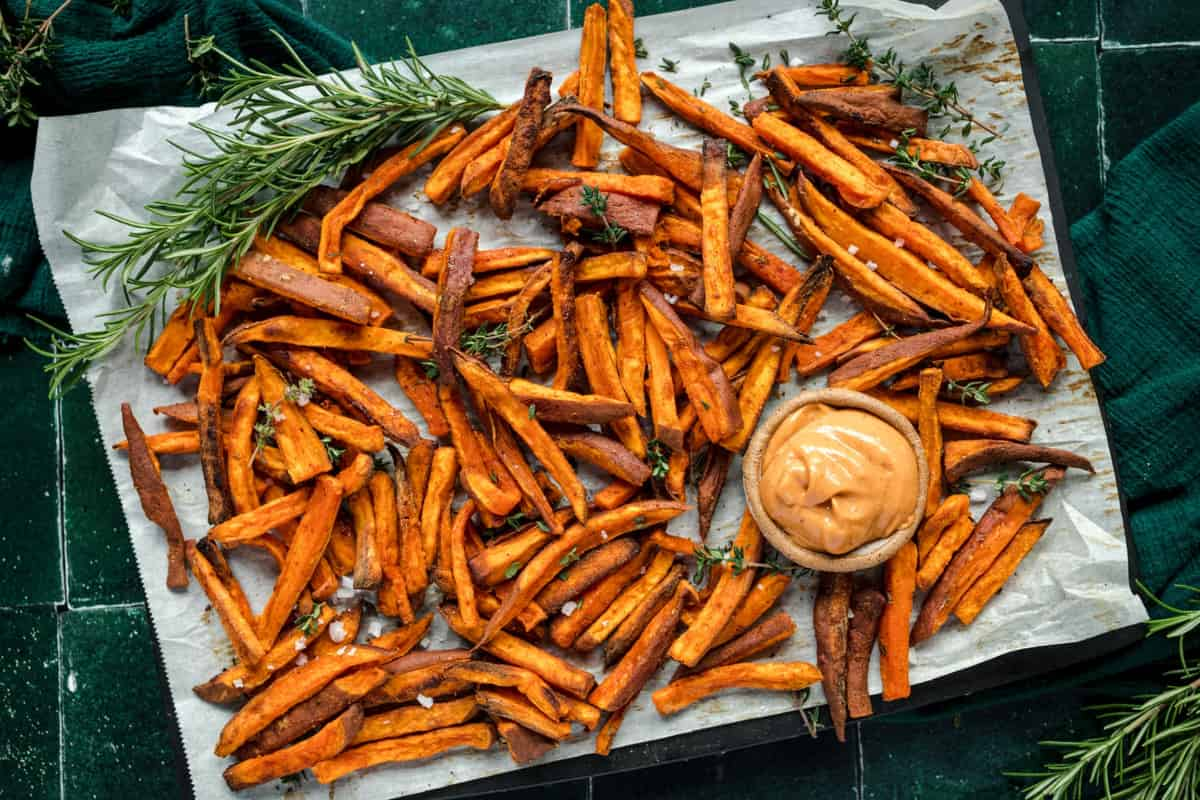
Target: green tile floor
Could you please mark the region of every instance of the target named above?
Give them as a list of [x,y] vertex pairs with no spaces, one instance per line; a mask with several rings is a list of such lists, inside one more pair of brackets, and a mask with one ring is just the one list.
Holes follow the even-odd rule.
[[[0,464],[0,497],[8,498],[0,545],[0,793],[4,799],[175,797],[186,783],[173,754],[142,594],[88,398],[80,390],[55,403],[47,400],[37,357],[13,342],[0,346],[0,394],[22,401],[0,405],[0,422],[10,454]],[[915,721],[879,720],[853,727],[851,743],[840,748],[827,736],[760,746],[747,751],[519,794],[531,798],[614,798],[631,793],[648,798],[777,797],[803,793],[820,798],[986,798],[1015,796],[1015,786],[1001,771],[1032,767],[1041,759],[1036,740],[1077,736],[1090,730],[1090,721],[1076,710],[1096,695],[1076,689],[972,710],[950,704]],[[1200,6],[1190,0],[1024,0],[1069,217],[1074,221],[1088,211],[1102,196],[1105,168],[1200,96]],[[448,0],[291,0],[294,8],[356,40],[377,58],[395,56],[408,34],[422,53],[578,26],[583,0],[480,1],[468,6]],[[686,0],[639,0],[640,14],[700,4]]]

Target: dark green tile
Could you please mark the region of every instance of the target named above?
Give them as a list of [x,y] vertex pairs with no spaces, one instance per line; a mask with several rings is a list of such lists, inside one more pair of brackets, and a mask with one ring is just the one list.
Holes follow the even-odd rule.
[[823,731],[817,739],[805,737],[776,742],[715,756],[597,778],[593,782],[593,798],[599,800],[722,800],[729,798],[763,798],[808,797],[836,800],[840,798],[856,798],[856,768],[857,748],[852,727],[850,740],[844,745],[837,742],[830,731]]
[[1097,0],[1022,0],[1025,17],[1031,36],[1043,39],[1096,37],[1098,33],[1098,15]]
[[1168,47],[1106,50],[1100,55],[1101,92],[1103,107],[1106,153],[1110,164],[1114,164],[1133,149],[1137,144],[1188,108],[1200,98],[1200,47]]
[[101,604],[136,602],[144,600],[126,525],[105,457],[105,447],[91,405],[90,394],[85,386],[66,394],[61,401],[61,419],[63,449],[63,514],[67,561],[68,597],[71,607]]
[[1100,202],[1103,189],[1102,179],[1103,173],[1098,118],[1097,60],[1096,47],[1091,43],[1039,43],[1034,46],[1033,53],[1050,132],[1050,136],[1068,220],[1073,222],[1084,215]]
[[1190,0],[1153,0],[1147,3],[1140,3],[1129,0],[1100,0],[1105,44],[1141,44],[1171,42],[1189,42],[1200,40],[1200,5]]
[[862,726],[864,800],[966,800],[1017,796],[1020,780],[1004,776],[1006,772],[1035,771],[1053,753],[1042,751],[1037,742],[1049,739],[1073,739],[1096,733],[1095,725],[1081,707],[1096,700],[1082,691],[1068,690],[1031,699],[940,717],[893,722],[885,718],[869,721]]
[[152,635],[144,608],[138,607],[72,610],[61,617],[62,654],[63,782],[65,798],[163,798],[180,796],[186,787],[180,783],[175,767],[174,732],[170,730],[152,644]]
[[[723,0],[634,0],[635,10],[638,17],[670,12],[709,5]],[[571,0],[571,24],[573,28],[581,26],[585,9],[592,3],[585,0]]]
[[0,395],[10,400],[0,405],[0,430],[4,430],[6,455],[0,464],[0,496],[3,500],[4,523],[0,528],[0,572],[6,577],[0,583],[0,606],[63,602],[63,595],[57,491],[58,458],[53,405],[47,395],[47,382],[42,371],[42,358],[28,350],[19,340],[11,339],[0,345]]
[[59,798],[59,737],[57,616],[53,605],[33,608],[7,609],[0,613],[0,730],[0,797],[25,798],[32,800]]
[[405,36],[410,37],[419,53],[426,54],[562,30],[565,26],[567,10],[566,0],[524,0],[520,3],[502,2],[463,3],[450,0],[309,0],[308,13],[311,18],[355,41],[374,60],[394,59],[405,54]]

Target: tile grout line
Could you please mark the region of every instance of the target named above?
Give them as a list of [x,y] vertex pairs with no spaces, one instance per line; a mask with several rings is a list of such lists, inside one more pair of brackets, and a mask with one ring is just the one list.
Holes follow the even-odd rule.
[[62,628],[64,615],[56,612],[55,616],[56,630],[56,643],[58,655],[57,672],[57,689],[56,693],[58,712],[58,755],[60,800],[66,800],[65,789],[65,707],[63,694],[64,688],[64,681],[63,677],[64,661],[63,636]]
[[571,4],[570,0],[565,0],[565,26],[564,30],[567,31],[571,30]]
[[857,800],[864,800],[865,796],[865,763],[862,739],[862,722],[854,723],[855,740],[857,752],[855,789]]
[[1105,41],[1101,33],[1100,41],[1104,50],[1112,50],[1116,51],[1150,49],[1169,49],[1200,48],[1200,41],[1149,42],[1145,43],[1123,43],[1115,41]]
[[65,463],[66,457],[63,430],[62,401],[59,397],[54,399],[53,414],[55,429],[56,463],[56,523],[60,547],[60,571],[62,584],[61,603],[63,607],[70,608],[69,578],[70,574],[65,525]]
[[1099,142],[1100,168],[1100,187],[1102,192],[1106,188],[1109,159],[1106,137],[1105,112],[1103,100],[1104,92],[1101,65],[1101,57],[1104,51],[1102,37],[1097,43],[1097,53],[1095,71],[1098,113],[1097,118],[1097,134]]

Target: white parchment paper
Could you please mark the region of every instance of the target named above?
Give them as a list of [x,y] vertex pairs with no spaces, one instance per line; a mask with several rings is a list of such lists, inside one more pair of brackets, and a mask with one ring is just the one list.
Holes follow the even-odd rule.
[[[912,652],[912,681],[924,682],[1020,649],[1074,642],[1142,621],[1146,612],[1128,589],[1126,545],[1110,457],[1091,381],[1072,357],[1049,394],[1027,385],[1017,394],[996,400],[995,409],[1038,419],[1035,442],[1081,452],[1098,467],[1093,477],[1074,472],[1050,495],[1042,513],[1055,523],[1005,587],[969,629],[953,623]],[[147,201],[170,196],[181,181],[178,152],[167,141],[203,148],[203,138],[187,125],[196,121],[220,127],[229,117],[205,108],[156,107],[41,120],[32,190],[40,235],[74,330],[96,329],[99,315],[120,306],[121,298],[86,277],[79,250],[60,233],[65,229],[94,241],[116,241],[127,232],[93,213],[96,208],[138,219]],[[955,81],[966,104],[1007,133],[990,148],[1011,166],[1001,200],[1023,191],[1049,205],[1011,28],[999,0],[953,0],[939,11],[889,0],[845,2],[848,12],[860,11],[856,27],[881,51],[890,45],[911,62],[926,58],[946,79]],[[231,712],[197,699],[190,689],[230,664],[231,654],[217,620],[203,612],[208,601],[194,583],[185,594],[165,589],[165,548],[161,534],[141,513],[123,456],[109,453],[162,651],[197,798],[230,797],[220,774],[228,762],[212,755],[215,738]],[[689,88],[712,82],[704,97],[720,108],[747,99],[726,45],[732,40],[757,58],[788,49],[794,64],[834,61],[845,41],[825,36],[827,21],[813,16],[813,0],[746,0],[637,20],[637,31],[651,54],[639,66],[649,70],[664,56],[680,62],[674,81]],[[575,68],[578,30],[431,56],[426,60],[434,70],[460,76],[508,103],[517,99],[527,70],[535,63],[562,77]],[[87,374],[104,439],[108,444],[122,438],[118,404],[129,400],[149,433],[162,429],[149,413],[152,406],[182,400],[179,388],[165,385],[141,365],[141,351],[126,343]],[[714,697],[670,718],[659,718],[644,691],[620,730],[618,746],[793,710],[798,702],[794,695],[744,692]],[[502,748],[491,752],[454,754],[425,764],[383,767],[341,782],[337,797],[365,799],[409,794],[516,769]],[[441,237],[455,223],[479,230],[483,247],[558,242],[554,229],[526,208],[510,223],[500,222],[472,201],[437,209],[422,201],[419,178],[396,189],[388,201],[438,225]],[[197,464],[167,457],[164,472],[185,532],[196,539],[205,533],[206,502]],[[811,633],[811,580],[798,579],[782,600],[800,628],[778,658],[816,660]],[[700,135],[647,98],[643,126],[669,142],[695,147]],[[732,537],[744,508],[736,463],[709,537],[718,544]],[[234,566],[254,600],[266,597],[274,573],[267,564],[239,555]],[[371,384],[413,419],[419,419],[380,360]],[[1040,253],[1040,265],[1061,288],[1065,285],[1050,216],[1045,210],[1047,247]],[[852,303],[835,291],[813,332],[821,334],[854,312]],[[591,737],[559,746],[547,759],[569,758],[592,752]],[[671,524],[672,533],[695,536],[695,517],[690,513]],[[789,255],[757,225],[750,236],[787,259]],[[438,620],[429,646],[441,647],[453,640]],[[290,796],[327,797],[328,790],[310,783]],[[251,797],[279,796],[277,782],[242,794]],[[647,688],[652,691],[666,681],[666,669]],[[808,386],[785,385],[784,397]],[[872,691],[879,690],[877,670],[871,670]],[[609,141],[604,155],[611,160],[617,148]],[[599,675],[599,663],[584,663]]]

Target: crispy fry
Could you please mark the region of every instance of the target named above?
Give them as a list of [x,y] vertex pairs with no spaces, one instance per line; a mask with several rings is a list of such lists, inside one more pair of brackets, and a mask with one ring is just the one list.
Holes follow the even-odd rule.
[[375,453],[383,450],[386,443],[382,428],[376,425],[365,424],[325,408],[315,403],[310,402],[301,407],[301,412],[315,431],[366,453]]
[[262,504],[251,510],[235,516],[210,529],[208,536],[219,543],[230,544],[245,542],[263,535],[269,531],[301,516],[308,502],[310,492],[306,487]]
[[[722,572],[713,591],[698,615],[696,621],[671,645],[670,654],[675,661],[692,668],[712,646],[737,607],[743,600],[754,583],[756,570],[748,568],[735,575],[732,571]],[[757,561],[763,544],[761,534],[748,510],[744,515],[732,546],[741,548],[746,561]]]
[[821,679],[821,672],[813,665],[803,662],[775,662],[771,663],[738,663],[717,667],[702,673],[678,680],[654,692],[652,698],[659,713],[665,715],[676,713],[690,705],[721,690],[733,688],[746,688],[782,691],[798,691],[811,685]]
[[438,299],[432,322],[433,334],[433,358],[438,367],[437,379],[440,386],[449,386],[454,380],[453,360],[450,351],[458,346],[463,329],[463,304],[467,291],[474,282],[472,265],[478,242],[478,234],[463,228],[455,228],[449,232],[446,247],[446,267],[441,273],[438,280]]
[[941,503],[933,513],[927,514],[916,536],[918,551],[918,561],[923,564],[927,559],[929,553],[945,530],[959,518],[967,515],[969,510],[969,497],[965,494],[949,494]]
[[763,170],[763,158],[761,153],[756,153],[747,168],[735,201],[731,207],[729,229],[730,259],[735,258],[741,249],[750,226],[754,220],[761,202],[763,190],[762,178]]
[[494,746],[496,739],[495,730],[492,725],[484,723],[470,723],[397,738],[381,740],[350,748],[332,758],[317,763],[312,769],[314,777],[322,784],[332,783],[350,773],[381,764],[424,760],[453,749],[467,747],[479,750],[487,750]]
[[222,423],[222,385],[224,377],[221,350],[212,318],[194,320],[195,339],[198,346],[203,368],[196,396],[200,458],[208,501],[208,519],[211,524],[219,524],[233,513],[233,504],[230,497],[224,455],[224,433]]
[[586,493],[569,463],[536,419],[536,413],[531,415],[527,406],[522,405],[503,382],[478,361],[460,355],[455,357],[457,368],[464,378],[485,400],[489,407],[502,417],[505,421],[535,454],[567,497],[576,516],[580,521],[588,519]]
[[508,514],[520,502],[521,493],[505,467],[498,462],[489,442],[473,428],[467,415],[467,410],[454,373],[451,377],[451,383],[439,385],[438,390],[440,404],[449,424],[452,442],[457,453],[461,480],[467,492],[489,513],[501,516]]
[[821,573],[819,586],[813,609],[814,628],[817,648],[817,659],[832,724],[839,741],[845,742],[845,726],[847,715],[847,654],[850,604],[853,587],[853,576],[847,573]]
[[551,264],[544,264],[532,272],[509,306],[506,320],[508,340],[505,346],[500,375],[507,377],[514,375],[518,370],[526,327],[529,320],[529,305],[550,285],[553,268]]
[[[404,255],[416,258],[424,258],[432,250],[437,228],[431,224],[384,203],[367,201],[358,215],[347,223],[346,227],[377,243],[397,250]],[[321,218],[331,210],[351,193],[326,186],[317,186],[305,196],[302,207],[307,213]]]
[[916,583],[917,559],[917,545],[909,540],[884,564],[883,575],[884,589],[887,599],[880,621],[879,631],[880,671],[883,686],[882,695],[884,701],[903,699],[910,695],[909,674],[909,626]]
[[475,598],[474,584],[468,567],[465,542],[470,521],[475,511],[475,504],[473,500],[468,500],[455,515],[453,524],[449,531],[444,531],[443,536],[449,536],[450,568],[458,607],[466,625],[475,626],[480,620]]
[[[970,170],[975,170],[980,166],[974,153],[967,146],[938,139],[931,139],[912,136],[907,139],[907,150],[909,154],[918,159],[954,167],[965,167]],[[891,156],[895,154],[900,143],[894,131],[859,124],[844,120],[838,120],[835,125],[850,141],[865,149]]]
[[721,646],[715,647],[692,669],[680,668],[673,680],[707,671],[714,668],[744,661],[767,652],[792,636],[796,629],[795,623],[785,611],[780,610],[750,627],[739,635]]
[[408,146],[388,158],[374,168],[369,177],[353,189],[332,208],[323,218],[318,256],[321,273],[340,273],[342,265],[340,259],[342,231],[351,221],[359,216],[368,201],[384,192],[399,179],[410,174],[429,162],[453,149],[467,135],[462,125],[451,125],[431,139],[421,141]]
[[604,193],[605,206],[604,215],[597,214],[585,195],[586,185],[576,184],[563,189],[539,202],[537,209],[545,214],[560,218],[565,232],[576,232],[580,227],[601,228],[606,224],[619,227],[633,236],[648,236],[653,234],[661,208],[660,203],[612,191]]
[[[434,380],[429,377],[424,364],[408,358],[398,357],[394,361],[394,375],[398,384],[425,421],[427,430],[432,437],[444,437],[450,433],[448,423],[437,398],[437,388]],[[439,376],[441,369],[438,365]]]
[[830,150],[810,135],[769,114],[761,114],[753,120],[753,128],[763,140],[803,166],[814,175],[836,187],[841,197],[848,203],[856,208],[874,208],[886,200],[889,192],[888,187],[880,187],[873,183],[857,168]]
[[415,622],[371,638],[367,641],[369,645],[378,648],[393,651],[397,657],[406,655],[413,648],[425,637],[432,622],[432,614],[426,614]]
[[674,564],[663,579],[654,586],[606,640],[604,644],[604,663],[610,666],[620,660],[633,645],[646,627],[662,607],[670,601],[681,581],[685,580],[685,567],[681,564]]
[[356,546],[356,555],[353,577],[355,589],[376,589],[382,579],[382,562],[380,555],[375,524],[374,510],[369,489],[364,488],[346,498],[346,503],[353,523]]
[[146,438],[128,403],[122,403],[121,407],[123,428],[129,443],[129,461],[132,480],[145,516],[163,530],[168,549],[166,586],[171,589],[187,588],[188,583],[182,530],[167,488],[156,467],[154,456],[147,443]]
[[641,487],[626,483],[618,480],[614,480],[593,495],[593,505],[602,510],[612,510],[624,504],[637,495]]
[[402,706],[391,710],[365,716],[362,725],[353,741],[355,745],[435,730],[463,724],[478,715],[479,708],[473,695],[434,703],[429,709],[419,706]]
[[606,641],[621,625],[651,594],[656,586],[664,580],[674,561],[674,554],[660,549],[655,555],[650,564],[633,585],[611,604],[601,611],[590,625],[575,639],[574,648],[582,652],[588,652]]
[[1050,524],[1051,520],[1038,520],[1024,524],[1013,539],[1001,552],[990,566],[972,585],[955,607],[954,613],[963,625],[970,625],[985,606],[1015,571],[1021,561],[1035,545]]
[[424,193],[433,203],[440,205],[448,201],[457,187],[465,169],[473,160],[493,147],[510,134],[514,126],[519,104],[513,104],[467,135],[438,163],[424,185]]
[[847,676],[846,681],[847,705],[850,717],[856,719],[873,715],[868,685],[868,676],[872,652],[878,632],[881,616],[887,601],[884,595],[872,586],[856,590],[851,601],[852,616],[847,637]]
[[559,721],[548,716],[524,698],[521,693],[510,689],[481,689],[476,690],[476,701],[483,710],[490,715],[511,720],[530,730],[555,741],[562,741],[570,736],[571,727],[569,722]]
[[645,546],[637,550],[635,555],[621,566],[584,591],[570,614],[563,614],[554,618],[550,625],[550,638],[558,647],[569,648],[583,631],[588,628],[633,581],[638,578],[641,571],[649,562],[653,548]]
[[626,704],[609,715],[596,737],[595,751],[597,755],[605,756],[609,755],[615,737],[631,704]]
[[360,706],[353,705],[307,740],[275,752],[249,759],[230,766],[224,771],[223,776],[229,788],[235,791],[261,784],[286,775],[302,771],[316,764],[339,754],[352,742],[362,723],[363,713]]
[[489,196],[489,202],[495,214],[502,219],[510,219],[514,211],[518,192],[536,151],[536,144],[542,124],[544,111],[550,100],[552,74],[534,66],[527,77],[523,97],[519,104],[505,157],[493,181]]
[[[563,524],[556,515],[550,500],[546,496],[547,490],[538,479],[538,475],[546,476],[545,472],[534,473],[524,456],[511,429],[502,422],[497,414],[489,411],[485,415],[491,432],[493,446],[498,457],[507,467],[527,502],[550,530],[557,535],[563,533]],[[562,496],[557,487],[550,483],[551,490]]]
[[442,447],[435,450],[429,473],[429,477],[421,511],[421,539],[425,565],[432,565],[436,559],[441,521],[451,503],[456,478],[458,474],[458,455],[455,449],[450,447]]
[[1034,328],[1036,332],[1019,336],[1019,342],[1030,371],[1044,389],[1049,387],[1055,377],[1066,365],[1065,356],[1051,334],[1047,324],[1029,298],[1015,271],[1006,259],[992,259],[992,265],[1000,295],[1013,316]]
[[[463,196],[470,196],[488,187],[492,182],[511,145],[512,137],[510,134],[473,160],[462,173],[460,188]],[[563,106],[576,101],[574,95],[578,85],[578,73],[576,70],[567,78],[560,89],[560,97],[570,97],[550,105],[544,111],[541,125],[534,143],[535,153],[545,147],[560,133],[573,126],[575,122],[574,116],[562,110]],[[561,94],[562,88],[570,88],[566,95]]]
[[160,375],[165,377],[194,342],[194,327],[192,321],[195,305],[189,301],[183,301],[175,309],[167,320],[145,356],[144,363],[148,368]]
[[645,359],[647,367],[646,386],[649,397],[649,410],[654,429],[654,437],[675,451],[683,448],[685,432],[679,423],[676,401],[676,392],[667,348],[656,327],[652,324],[644,327]]
[[629,280],[621,280],[617,282],[615,310],[617,336],[616,355],[621,383],[634,410],[640,416],[647,416],[645,381],[646,373],[646,329],[645,314],[638,296],[636,282]]
[[727,199],[725,171],[726,141],[706,138],[702,145],[703,162],[703,185],[701,195],[701,243],[705,298],[705,310],[710,317],[723,321],[733,316],[735,302],[732,260],[729,235],[729,209]]
[[[617,370],[616,357],[609,334],[608,311],[601,297],[590,293],[575,297],[575,324],[577,328],[580,355],[592,390],[598,394],[623,402],[628,401]],[[645,440],[635,417],[624,417],[611,422],[610,426],[622,443],[640,459],[645,457]]]
[[615,119],[594,108],[583,105],[568,105],[564,109],[595,123],[616,140],[642,153],[673,178],[695,192],[699,192],[701,188],[701,160],[697,152],[660,142],[652,135],[633,126]]
[[795,361],[798,377],[806,377],[821,371],[834,363],[839,356],[852,350],[856,346],[876,335],[882,330],[882,326],[877,318],[869,312],[860,312],[824,335],[814,338],[810,344],[800,344],[797,350]]
[[795,98],[796,103],[814,113],[827,114],[861,124],[879,127],[895,132],[912,131],[919,136],[925,136],[929,113],[923,109],[902,104],[892,92],[875,90],[870,87],[840,87],[835,89],[817,89],[804,92]]
[[478,661],[465,661],[451,666],[447,673],[447,677],[456,678],[479,685],[515,688],[537,710],[551,720],[558,721],[563,717],[563,708],[558,695],[535,673],[523,668],[510,665]]
[[741,635],[757,622],[762,615],[772,607],[790,584],[791,580],[788,575],[781,573],[771,573],[758,578],[748,592],[745,600],[737,609],[713,642],[713,646],[719,646]]
[[232,274],[246,282],[275,293],[294,301],[355,324],[364,325],[371,323],[373,310],[367,299],[354,290],[296,268],[260,251],[254,250],[242,257]]
[[1064,297],[1040,268],[1035,264],[1022,283],[1032,305],[1049,328],[1055,332],[1074,353],[1085,370],[1090,370],[1105,361],[1106,356],[1093,342],[1082,327]]
[[587,431],[557,434],[553,436],[553,441],[565,454],[597,466],[614,477],[634,485],[641,485],[650,479],[650,468],[633,453],[618,442],[603,435]]
[[255,632],[251,620],[244,615],[243,610],[234,595],[221,580],[213,566],[200,552],[193,540],[186,540],[185,545],[185,555],[188,566],[209,599],[211,605],[217,614],[240,664],[251,665],[259,663],[267,649]]
[[578,337],[576,329],[575,275],[581,251],[577,246],[568,246],[561,254],[557,254],[551,261],[551,296],[553,316],[555,322],[554,343],[557,357],[553,388],[561,390],[572,390],[578,379],[581,367]]
[[634,5],[632,0],[618,0],[608,6],[608,27],[610,70],[613,89],[613,113],[616,118],[624,122],[636,125],[640,122],[642,109],[635,54],[634,27]]
[[235,345],[259,342],[334,349],[386,353],[415,358],[430,358],[432,351],[432,344],[428,337],[374,326],[364,326],[336,320],[291,316],[279,316],[256,322],[249,322],[235,328],[225,335],[224,344]]
[[342,485],[334,478],[322,474],[317,479],[303,516],[295,532],[288,550],[287,559],[259,619],[258,632],[261,641],[273,644],[304,587],[308,582],[329,541],[333,523],[343,496]]
[[327,452],[308,419],[291,398],[288,385],[280,374],[262,356],[254,355],[256,378],[261,391],[261,399],[268,409],[267,413],[274,428],[276,445],[283,456],[288,473],[294,484],[301,484],[322,473],[329,472],[332,468]]
[[469,569],[474,580],[484,586],[494,586],[505,580],[504,574],[511,564],[516,563],[524,564],[551,538],[551,534],[536,525],[529,525],[523,529],[497,539],[469,559]]
[[[790,79],[797,85],[811,88],[828,87],[861,86],[869,84],[870,74],[869,70],[838,63],[782,67]],[[757,72],[754,77],[760,81],[770,74],[765,72]]]
[[733,456],[732,452],[719,447],[710,447],[704,470],[697,486],[698,526],[699,537],[702,541],[706,540],[713,516],[726,482]]
[[678,623],[684,600],[690,588],[688,582],[679,582],[672,596],[658,611],[642,631],[636,641],[620,661],[588,697],[588,701],[602,710],[613,712],[623,707],[633,700],[662,664],[671,645],[671,637]]
[[339,403],[342,407],[352,410],[371,423],[380,426],[388,438],[409,446],[416,443],[420,436],[414,425],[398,410],[347,371],[327,358],[311,350],[299,349],[272,350],[267,357],[298,378],[310,378],[322,393]]
[[446,650],[421,650],[390,661],[384,666],[391,675],[385,683],[364,697],[362,703],[366,708],[414,701],[420,693],[430,697],[443,697],[461,694],[471,689],[471,684],[457,679],[448,679],[445,674],[453,663],[469,660],[470,651],[459,648]]
[[1074,467],[1091,473],[1095,471],[1093,465],[1085,458],[1069,451],[1036,445],[984,439],[950,441],[946,443],[945,458],[946,481],[953,483],[971,473],[994,465],[1018,462],[1050,463],[1065,467]]
[[935,368],[921,369],[919,380],[918,405],[918,430],[924,451],[929,473],[929,480],[924,514],[928,516],[934,513],[942,501],[943,493],[943,476],[942,463],[943,457],[942,430],[938,415],[937,400],[943,377],[942,370]]
[[196,543],[197,550],[210,564],[218,580],[223,584],[243,619],[252,620],[253,614],[248,600],[238,580],[231,570],[222,550],[218,544],[206,537]]
[[674,182],[669,178],[658,175],[639,175],[633,176],[606,172],[584,171],[567,171],[544,168],[533,168],[526,175],[522,188],[526,191],[539,195],[552,193],[581,184],[591,187],[605,194],[610,192],[667,205],[674,201],[676,189]]
[[872,228],[884,237],[891,240],[896,247],[902,247],[920,259],[932,263],[955,284],[977,295],[986,295],[990,288],[988,277],[981,274],[978,268],[963,256],[958,249],[948,243],[929,228],[912,219],[891,205],[885,204],[864,213],[862,219]]
[[492,715],[492,720],[500,736],[504,740],[505,744],[514,763],[523,765],[536,760],[555,748],[557,743],[510,720]]
[[[589,673],[573,666],[564,660],[526,641],[499,631],[480,647],[505,662],[528,669],[543,678],[549,684],[579,697],[584,697],[595,683],[594,677]],[[455,608],[443,605],[440,610],[451,629],[468,641],[476,641],[482,637],[484,630],[482,625],[471,627],[465,625]]]
[[[585,11],[581,33],[578,97],[580,104],[599,111],[604,106],[604,78],[606,62],[606,39],[607,15],[603,6],[593,2]],[[597,165],[603,133],[596,123],[587,119],[579,119],[576,124],[576,137],[572,160],[574,166],[582,168],[593,168]]]
[[[965,406],[957,402],[939,401],[937,406],[939,419],[943,428],[982,438],[999,438],[1019,442],[1028,442],[1038,422],[1033,420],[984,409]],[[905,394],[873,391],[868,393],[887,403],[912,422],[917,422],[918,398]]]
[[990,217],[1003,238],[1014,246],[1019,246],[1023,238],[1023,226],[1018,226],[984,183],[973,176],[967,186],[967,193]]
[[966,512],[947,525],[921,561],[916,580],[917,587],[925,592],[935,584],[957,551],[971,534],[975,523]]
[[[1018,487],[1010,485],[981,518],[968,540],[958,551],[931,591],[927,594],[911,633],[912,643],[918,643],[930,637],[943,625],[959,602],[973,584],[991,565],[1040,506],[1046,494],[1039,492],[1030,493],[1027,500],[1017,491]],[[1037,472],[1045,481],[1048,493],[1064,476],[1064,469],[1057,467],[1047,467]]]

